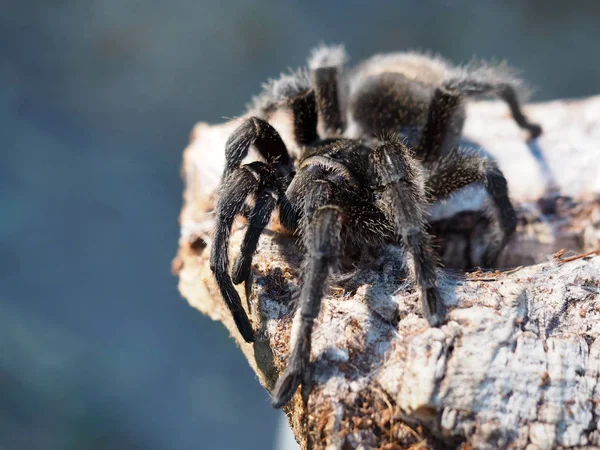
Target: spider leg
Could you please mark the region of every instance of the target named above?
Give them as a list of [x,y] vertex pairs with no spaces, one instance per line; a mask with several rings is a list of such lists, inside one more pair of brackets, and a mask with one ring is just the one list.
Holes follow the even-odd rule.
[[[242,243],[240,253],[234,264],[232,272],[232,280],[235,285],[247,280],[250,275],[250,270],[253,256],[256,250],[260,236],[269,222],[273,211],[277,203],[277,199],[274,189],[275,186],[262,187],[257,196],[255,205],[250,214],[248,227]],[[260,179],[263,185],[264,180]]]
[[464,96],[472,96],[495,95],[503,99],[507,104],[515,121],[519,127],[527,130],[530,134],[531,139],[535,139],[542,133],[542,129],[540,125],[529,121],[523,112],[517,94],[517,90],[522,86],[522,81],[509,72],[507,68],[503,66],[481,65],[472,65],[462,69],[457,69],[454,74],[450,76],[444,84],[445,87],[458,89]]
[[300,224],[303,213],[303,206],[307,197],[307,192],[315,181],[315,172],[310,170],[302,170],[294,174],[293,178],[287,187],[287,190],[280,195],[280,203],[279,218],[282,225],[289,230],[296,230]]
[[341,75],[342,67],[346,59],[346,55],[343,46],[321,46],[314,49],[309,58],[308,64],[310,69],[311,83],[315,90],[319,114],[323,124],[324,130],[327,136],[338,135],[344,131],[345,127],[345,120],[342,114],[341,96],[342,94]]
[[317,131],[318,118],[315,94],[311,87],[307,74],[303,71],[298,71],[290,74],[282,74],[279,79],[271,80],[263,86],[263,92],[253,99],[251,110],[259,116],[268,117],[282,106],[286,106],[291,109],[293,117],[293,129],[295,141],[300,145],[307,145],[319,139]]
[[[250,225],[242,245],[242,253],[234,268],[234,276],[237,282],[241,276],[248,276],[252,255],[255,251],[258,239],[273,209],[272,202],[268,197],[276,184],[275,170],[281,176],[289,174],[291,159],[286,147],[277,131],[265,121],[255,116],[245,120],[232,134],[226,143],[225,154],[225,168],[222,176],[221,189],[216,208],[217,221],[211,249],[211,267],[222,295],[241,334],[248,343],[254,340],[253,331],[247,315],[241,305],[241,301],[228,272],[229,260],[228,248],[233,221],[238,214],[246,211],[246,199],[250,194],[258,193],[258,198],[253,210],[249,215]],[[255,146],[261,155],[274,168],[270,169],[265,163],[256,162],[240,167],[241,162],[247,156],[250,145]]]
[[314,91],[310,90],[305,93],[290,99],[289,103],[292,110],[293,120],[294,135],[296,142],[300,145],[308,145],[318,140],[319,136],[317,131],[318,117],[315,95]]
[[234,287],[228,271],[229,267],[229,244],[231,229],[235,218],[244,206],[247,197],[258,190],[259,183],[254,174],[246,165],[235,169],[222,186],[216,209],[216,227],[211,248],[210,266],[215,277],[220,291],[232,315],[240,333],[248,343],[254,340],[253,330],[247,315],[241,304],[241,299]]
[[303,240],[307,251],[306,265],[303,271],[302,284],[299,301],[299,322],[293,341],[293,347],[289,355],[286,368],[279,378],[273,391],[272,405],[276,408],[280,408],[291,399],[299,385],[305,382],[309,372],[308,368],[310,359],[313,324],[320,310],[325,284],[331,268],[336,265],[341,244],[342,209],[328,202],[330,191],[328,182],[318,179],[309,190],[304,209],[306,219],[303,236]]
[[516,229],[517,217],[508,195],[508,187],[506,179],[495,161],[479,153],[464,149],[456,148],[439,161],[432,169],[431,175],[427,181],[427,191],[431,200],[445,198],[453,192],[474,182],[482,181],[494,204],[495,214],[491,221],[495,227],[492,232],[492,240],[483,254],[482,263],[483,267],[492,267],[503,248]]
[[430,250],[430,238],[425,229],[425,220],[423,207],[426,203],[424,184],[422,178],[418,172],[417,166],[410,156],[406,147],[398,141],[386,140],[373,149],[373,167],[377,175],[379,185],[380,195],[378,206],[394,226],[396,235],[400,238],[413,258],[413,268],[416,281],[420,289],[423,313],[433,327],[441,323],[442,305],[441,298],[437,284],[436,259]]
[[284,171],[288,168],[291,163],[291,159],[286,147],[278,132],[268,122],[256,117],[250,117],[243,122],[232,134],[226,142],[225,153],[226,164],[222,177],[222,181],[226,180],[233,171],[240,166],[241,162],[247,156],[250,145],[254,145],[264,159],[269,163],[274,164],[279,168]]
[[460,95],[456,89],[440,88],[436,88],[429,105],[427,120],[416,147],[418,155],[426,162],[436,161],[440,156],[441,151],[453,124],[453,118],[456,111],[460,104]]

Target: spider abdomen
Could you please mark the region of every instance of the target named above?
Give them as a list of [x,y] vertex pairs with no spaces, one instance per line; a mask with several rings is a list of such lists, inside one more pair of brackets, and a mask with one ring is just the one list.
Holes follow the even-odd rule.
[[[364,80],[349,99],[349,114],[355,127],[355,133],[365,136],[378,136],[388,133],[394,133],[402,137],[407,145],[413,147],[421,133],[423,128],[427,121],[429,107],[437,86],[409,78],[401,73],[380,73]],[[465,105],[459,104],[454,111],[449,126],[451,137],[459,136],[462,132],[465,119]]]

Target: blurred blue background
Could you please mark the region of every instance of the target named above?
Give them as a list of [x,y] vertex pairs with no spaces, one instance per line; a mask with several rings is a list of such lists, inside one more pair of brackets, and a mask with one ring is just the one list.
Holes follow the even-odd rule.
[[477,1],[353,2],[285,1],[241,2],[99,0],[1,1],[0,28],[0,400],[0,448],[12,450],[61,449],[274,449],[278,414],[225,330],[189,307],[177,292],[177,279],[170,274],[170,263],[176,252],[181,201],[180,158],[193,124],[199,120],[215,122],[239,114],[263,81],[289,67],[302,65],[311,48],[320,42],[345,43],[353,63],[374,53],[414,48],[432,49],[458,63],[475,56],[505,58],[537,88],[534,100],[592,95],[600,92],[599,25],[600,1]]

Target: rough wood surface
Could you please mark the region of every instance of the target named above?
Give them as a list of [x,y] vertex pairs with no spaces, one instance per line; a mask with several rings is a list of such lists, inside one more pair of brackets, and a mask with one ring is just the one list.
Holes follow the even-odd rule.
[[[299,391],[285,411],[301,448],[330,449],[472,448],[483,449],[510,448],[600,448],[600,257],[593,252],[600,247],[600,163],[600,96],[580,101],[559,101],[527,106],[527,113],[544,127],[544,136],[528,146],[502,103],[479,102],[469,106],[466,135],[499,159],[521,218],[518,232],[502,254],[501,267],[526,266],[503,271],[465,273],[448,269],[441,271],[444,301],[449,311],[446,325],[433,330],[419,314],[418,301],[411,280],[392,277],[405,259],[402,249],[389,245],[377,260],[350,274],[342,274],[333,279],[316,324],[311,358],[314,363],[312,394],[304,399]],[[214,197],[223,164],[224,142],[240,121],[217,125],[197,124],[184,155],[183,170],[186,188],[181,219],[181,237],[173,268],[180,278],[180,291],[193,307],[222,322],[230,331],[266,389],[270,390],[285,364],[294,314],[294,300],[302,257],[294,238],[270,230],[263,235],[254,262],[254,282],[247,307],[258,336],[254,345],[243,342],[217,290],[208,263]],[[274,124],[293,151],[285,115],[281,115]],[[231,250],[235,256],[246,226],[241,221],[232,235]],[[460,194],[474,207],[487,200],[468,190]],[[476,240],[476,236],[444,236],[446,240],[461,247],[460,239]],[[572,199],[544,201],[558,192]],[[590,252],[589,256],[569,258],[583,252]],[[565,254],[551,255],[565,247]]]

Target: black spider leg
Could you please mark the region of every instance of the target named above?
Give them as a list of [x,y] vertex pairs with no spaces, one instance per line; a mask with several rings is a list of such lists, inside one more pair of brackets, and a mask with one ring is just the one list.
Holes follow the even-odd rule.
[[436,88],[428,109],[428,117],[420,137],[416,148],[416,152],[424,162],[428,163],[437,160],[440,156],[442,148],[446,140],[451,127],[453,117],[460,102],[460,95],[455,89],[441,88]]
[[[257,201],[249,216],[250,224],[243,242],[241,260],[234,265],[234,276],[238,283],[241,277],[248,277],[252,254],[256,248],[259,236],[267,223],[273,208],[273,192],[279,190],[277,174],[282,176],[289,170],[290,158],[284,143],[275,129],[263,120],[254,117],[245,120],[243,124],[235,130],[227,142],[225,152],[226,160],[222,183],[216,209],[216,228],[211,249],[211,267],[222,295],[233,316],[235,322],[244,339],[249,343],[254,340],[252,327],[228,272],[229,268],[229,244],[231,229],[236,216],[244,209],[246,198],[251,194],[257,194]],[[249,148],[253,144],[267,161],[275,166],[273,171],[265,163],[257,162],[240,167],[240,163],[247,155]]]
[[291,110],[293,118],[293,132],[296,143],[301,146],[308,145],[319,139],[317,131],[318,117],[315,95],[303,71],[287,75],[282,75],[280,79],[272,81],[265,85],[264,90],[255,100],[255,109],[258,114],[267,117],[274,111],[286,105]]
[[412,161],[407,148],[399,142],[387,139],[373,149],[373,167],[376,173],[378,185],[376,189],[380,191],[378,205],[390,222],[394,224],[395,233],[401,240],[413,258],[413,269],[416,282],[421,292],[422,312],[432,326],[437,326],[441,323],[442,305],[437,282],[436,259],[431,251],[430,238],[425,228],[425,219],[423,207],[426,203],[425,191],[422,179],[418,172],[414,161]]
[[[274,179],[275,175],[270,173],[264,167],[261,174],[261,180],[270,180],[267,182],[263,181],[265,187],[258,193],[255,207],[249,215],[249,226],[242,245],[240,254],[234,264],[232,274],[235,285],[248,280],[253,255],[256,249],[259,238],[269,221],[279,198],[281,206],[280,211],[281,222],[286,228],[295,229],[297,225],[298,215],[285,194],[285,189],[290,177],[289,158],[286,148],[276,130],[267,123],[257,118],[252,119],[264,127],[263,136],[269,138],[254,142],[265,158],[277,155],[277,167],[284,167],[278,172],[282,175],[279,180]],[[294,136],[300,146],[308,145],[318,139],[317,124],[318,119],[314,91],[307,91],[296,93],[294,97],[286,99],[292,111],[293,116]],[[247,153],[247,145],[244,151],[242,145],[237,145],[234,150],[236,155]],[[271,147],[263,148],[266,143],[279,142],[282,147]],[[247,144],[248,139],[239,139],[243,144]],[[285,153],[285,158],[281,162],[280,153]]]
[[311,85],[316,92],[316,96],[319,114],[323,127],[326,136],[341,135],[346,127],[343,111],[342,98],[344,85],[342,83],[342,72],[346,57],[345,51],[342,46],[327,46],[321,45],[313,50],[308,61],[310,72]]
[[[299,145],[301,154],[303,153],[305,148],[319,139],[317,128],[318,122],[318,118],[316,98],[314,91],[310,90],[300,92],[294,92],[295,96],[285,99],[292,112],[293,122],[294,138]],[[297,186],[304,186],[304,178],[313,176],[313,174],[300,172],[297,176],[292,172],[287,177],[284,188],[279,192],[279,202],[280,206],[279,217],[282,225],[289,230],[295,230],[298,226],[302,212],[302,208],[298,206],[303,200],[302,198],[304,193],[302,189],[288,189],[286,193],[287,184],[291,186],[290,182]]]
[[432,168],[432,172],[427,181],[427,190],[431,200],[445,198],[453,192],[474,182],[482,181],[493,202],[495,210],[495,217],[492,217],[492,240],[482,256],[482,266],[487,267],[493,267],[497,258],[516,228],[517,217],[508,195],[508,187],[506,179],[495,161],[477,152],[459,148],[455,148],[443,158]]
[[240,297],[234,287],[229,272],[229,243],[231,230],[235,217],[241,212],[247,197],[257,191],[259,183],[254,173],[247,166],[243,166],[234,170],[221,187],[220,194],[216,209],[216,227],[211,248],[210,266],[215,277],[222,296],[231,313],[241,335],[248,342],[252,342],[254,338],[253,330],[247,315],[242,306]]
[[317,131],[318,117],[316,100],[314,91],[310,90],[290,99],[289,103],[293,116],[293,120],[294,138],[299,145],[304,146],[311,144],[318,140],[319,136]]
[[314,321],[319,314],[326,281],[331,268],[336,265],[341,243],[342,209],[330,202],[331,189],[328,181],[313,179],[304,202],[303,242],[307,252],[299,300],[300,308],[299,322],[294,334],[295,338],[292,350],[289,355],[286,368],[279,378],[273,391],[272,405],[276,408],[280,408],[290,400],[300,384],[308,384],[312,334]]
[[483,76],[474,76],[467,71],[466,74],[451,78],[444,83],[445,87],[456,89],[466,96],[496,95],[503,99],[509,107],[513,117],[518,126],[529,131],[531,140],[541,136],[542,130],[540,125],[529,121],[522,111],[516,92],[516,85],[507,81],[500,81],[492,76],[487,77]]
[[311,70],[311,79],[317,95],[317,99],[318,107],[323,124],[326,136],[341,135],[345,127],[345,122],[342,116],[340,101],[339,82],[339,71],[337,67],[325,67]]
[[285,169],[289,167],[291,159],[286,147],[278,132],[267,122],[257,117],[252,117],[245,120],[232,134],[226,142],[225,153],[225,168],[221,179],[223,183],[235,169],[239,167],[243,159],[247,156],[250,146],[253,144],[260,154],[268,163],[275,164],[285,172]]
[[277,204],[278,197],[277,192],[280,182],[275,176],[274,170],[263,163],[257,162],[252,163],[260,177],[260,184],[256,198],[255,204],[248,218],[248,227],[241,246],[240,253],[235,262],[232,271],[232,280],[235,285],[249,280],[252,259],[257,247],[260,236],[266,227]]

